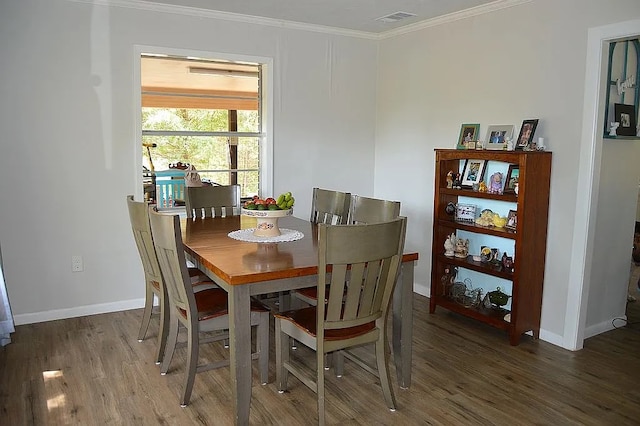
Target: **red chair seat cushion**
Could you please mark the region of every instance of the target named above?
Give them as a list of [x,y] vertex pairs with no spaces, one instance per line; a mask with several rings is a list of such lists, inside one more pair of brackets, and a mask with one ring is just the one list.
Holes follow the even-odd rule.
[[[194,293],[198,314],[198,320],[201,321],[217,317],[228,314],[228,301],[226,291],[219,288],[210,288]],[[270,312],[269,308],[258,301],[252,299],[251,304],[251,312]],[[186,318],[186,311],[181,309],[180,312],[182,316]]]
[[[284,320],[291,321],[295,325],[309,334],[315,337],[317,329],[316,318],[317,315],[315,306],[305,308],[277,313],[273,315]],[[375,328],[375,322],[371,322],[363,325],[342,329],[325,329],[325,340],[330,341],[334,341],[347,339],[363,335],[371,331]]]

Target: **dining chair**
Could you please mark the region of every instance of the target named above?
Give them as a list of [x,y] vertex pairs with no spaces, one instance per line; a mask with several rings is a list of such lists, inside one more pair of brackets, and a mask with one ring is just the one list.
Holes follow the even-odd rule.
[[381,199],[366,197],[358,195],[352,195],[348,223],[355,224],[369,224],[389,221],[397,218],[400,214],[401,203],[398,201],[392,201]]
[[233,185],[209,185],[197,187],[186,187],[185,199],[187,218],[199,217],[209,217],[232,216],[238,214],[241,204],[240,185],[235,184]]
[[[188,405],[197,373],[229,365],[229,359],[199,365],[199,352],[201,344],[229,339],[228,329],[229,325],[227,292],[219,288],[210,288],[196,293],[192,289],[186,265],[179,216],[159,213],[156,209],[152,209],[150,217],[154,246],[167,290],[169,305],[169,329],[165,355],[161,367],[161,374],[167,374],[177,343],[180,324],[187,330],[187,362],[181,401],[181,407]],[[260,379],[263,384],[268,383],[269,337],[269,321],[270,309],[254,299],[251,304],[250,324],[256,327],[256,349],[251,358],[259,360]]]
[[[310,222],[317,224],[321,223],[330,224],[346,224],[349,216],[351,197],[351,193],[330,190],[314,187],[312,195],[312,204]],[[294,299],[300,300],[309,304],[315,304],[316,290],[315,286],[291,291],[292,301],[292,306]]]
[[351,198],[351,194],[349,193],[324,189],[314,187],[312,195],[312,205],[310,221],[314,223],[339,224],[343,224],[347,223]]
[[[158,298],[160,320],[157,341],[156,364],[160,364],[163,359],[168,330],[168,318],[167,314],[168,300],[162,276],[153,244],[153,239],[150,224],[149,211],[151,203],[134,201],[134,195],[128,195],[126,198],[132,231],[143,267],[145,278],[145,302],[142,320],[138,335],[138,341],[144,341],[153,311],[154,295]],[[195,267],[189,267],[187,271],[193,286],[198,289],[204,289],[217,286],[206,277],[202,271]]]
[[[396,403],[389,372],[389,348],[387,330],[388,311],[402,257],[406,230],[406,217],[400,217],[392,221],[374,224],[356,225],[332,225],[320,224],[318,228],[318,273],[317,290],[320,298],[324,298],[326,285],[330,290],[327,303],[296,310],[275,313],[276,363],[276,379],[280,394],[287,389],[288,373],[292,374],[317,393],[318,423],[324,425],[325,419],[324,359],[325,354],[375,342],[376,368],[360,362],[356,363],[378,376],[386,403],[390,410],[395,410]],[[311,379],[302,364],[291,362],[290,339],[294,339],[316,352],[316,380]],[[329,267],[332,273],[327,273]]]
[[[356,195],[351,196],[348,218],[344,223],[357,224],[369,224],[389,221],[399,217],[401,204],[399,201],[392,201],[372,198]],[[292,294],[298,299],[310,305],[315,305],[317,302],[317,291],[316,287],[310,287],[293,291]]]

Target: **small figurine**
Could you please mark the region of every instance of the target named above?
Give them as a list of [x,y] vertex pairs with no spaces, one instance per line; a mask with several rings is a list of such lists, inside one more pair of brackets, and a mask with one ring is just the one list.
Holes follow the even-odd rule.
[[445,269],[444,274],[441,278],[442,287],[443,291],[442,295],[448,295],[453,284],[454,284],[457,273],[457,268],[448,266]]
[[454,176],[453,171],[449,171],[446,176],[447,188],[449,188],[449,189],[453,188],[453,178]]
[[456,246],[456,242],[457,238],[456,238],[455,234],[452,233],[451,235],[447,237],[446,241],[444,243],[445,252],[445,256],[452,257],[454,256],[454,249]]
[[480,217],[478,217],[475,221],[475,223],[481,226],[487,226],[485,227],[493,226],[493,222],[494,212],[489,209],[485,209],[481,211]]
[[514,148],[514,144],[512,138],[508,137],[505,137],[506,143],[506,149],[509,151],[513,151],[515,147]]
[[489,191],[487,192],[491,193],[502,194],[502,181],[503,177],[502,173],[499,172],[493,173],[490,178],[490,182]]
[[461,189],[461,175],[460,173],[456,173],[454,176],[452,187],[457,189]]
[[450,216],[454,216],[457,208],[455,203],[451,202],[449,202],[445,207],[445,213]]
[[492,253],[491,248],[486,246],[482,246],[480,254],[481,258],[481,262],[486,263],[490,262],[491,261]]
[[454,252],[455,250],[454,256],[460,258],[466,258],[468,255],[469,240],[460,238],[456,240],[455,248]]
[[610,125],[609,136],[614,137],[618,136],[617,135],[617,128],[619,127],[620,123],[618,122],[611,122]]
[[479,184],[478,191],[481,192],[487,192],[487,186],[485,182],[483,181],[482,180]]
[[517,197],[519,190],[519,184],[517,181],[514,185],[514,191]]
[[502,257],[502,263],[504,270],[511,272],[513,272],[513,259],[512,257],[507,255],[506,251]]
[[488,292],[487,295],[492,307],[496,308],[501,309],[501,307],[507,304],[508,300],[511,296],[508,295],[501,291],[501,287],[497,287],[495,291]]

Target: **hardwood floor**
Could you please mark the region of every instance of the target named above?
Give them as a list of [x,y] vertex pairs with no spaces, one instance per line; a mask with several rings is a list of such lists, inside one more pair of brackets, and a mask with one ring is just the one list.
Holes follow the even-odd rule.
[[[401,390],[393,380],[398,404],[397,412],[387,411],[377,378],[346,361],[344,378],[336,378],[331,371],[327,373],[327,424],[357,425],[640,425],[640,302],[629,303],[629,320],[634,324],[588,339],[583,350],[571,352],[525,335],[518,347],[510,347],[506,333],[450,313],[440,307],[434,315],[428,315],[428,298],[415,295],[413,382],[409,390]],[[178,399],[184,372],[184,349],[177,349],[169,374],[162,376],[153,361],[157,318],[153,318],[148,338],[139,344],[136,337],[142,310],[122,312],[20,326],[12,336],[13,343],[0,350],[0,425],[191,425],[232,425],[229,390],[230,376],[228,368],[199,373],[196,378],[191,404],[181,409]],[[252,425],[307,425],[317,423],[315,394],[291,376],[288,393],[278,394],[275,384],[273,340],[271,341],[271,384],[260,386],[255,363],[250,421]],[[227,356],[222,346],[209,345],[200,353],[203,358]],[[301,355],[312,355],[307,350],[299,349]]]

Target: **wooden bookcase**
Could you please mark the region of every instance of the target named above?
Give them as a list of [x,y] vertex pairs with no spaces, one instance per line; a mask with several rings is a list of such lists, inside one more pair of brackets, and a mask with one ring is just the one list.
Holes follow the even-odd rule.
[[[437,305],[507,331],[511,345],[517,345],[523,333],[531,331],[535,339],[539,338],[541,308],[545,265],[550,177],[552,156],[550,152],[532,151],[504,151],[435,149],[435,181],[430,310],[433,315]],[[448,293],[442,280],[446,267],[473,271],[490,280],[500,278],[511,283],[511,288],[506,293],[511,295],[510,310],[499,310],[481,305],[469,307],[457,302]],[[519,194],[498,194],[462,189],[447,188],[447,173],[461,171],[467,159],[486,160],[488,165],[492,162],[519,165]],[[474,261],[470,252],[467,258],[448,257],[444,255],[444,242],[452,232],[457,235],[462,230],[480,240],[489,236],[502,238],[513,244],[514,267],[513,272],[505,270],[500,266]],[[480,206],[484,200],[501,201],[509,203],[515,207],[518,219],[515,231],[504,228],[486,227],[471,223],[457,222],[454,217],[446,212],[445,208],[449,202],[456,204],[461,196],[477,200]],[[510,322],[504,319],[506,313],[510,313]]]

